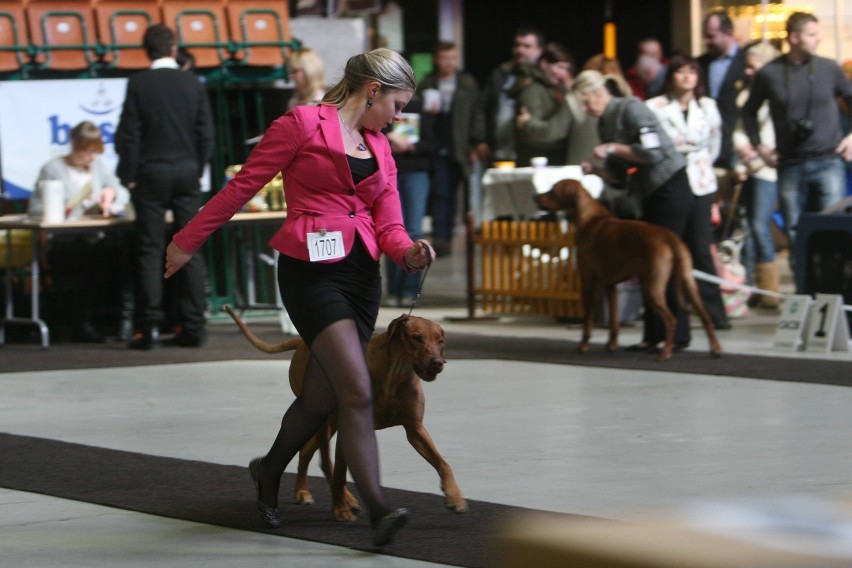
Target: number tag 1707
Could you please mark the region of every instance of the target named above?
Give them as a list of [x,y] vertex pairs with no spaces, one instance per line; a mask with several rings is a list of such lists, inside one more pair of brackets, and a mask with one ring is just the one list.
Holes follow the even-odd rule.
[[342,235],[342,231],[324,231],[320,232],[307,233],[307,242],[309,253],[310,262],[317,262],[341,258],[345,255]]

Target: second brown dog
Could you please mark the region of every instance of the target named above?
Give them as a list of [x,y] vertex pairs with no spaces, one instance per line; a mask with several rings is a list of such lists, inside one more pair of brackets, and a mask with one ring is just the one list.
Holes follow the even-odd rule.
[[[374,402],[375,426],[377,430],[400,425],[404,427],[409,442],[438,472],[447,507],[459,513],[467,511],[468,507],[455,479],[450,465],[444,460],[424,425],[425,399],[421,381],[432,382],[444,368],[444,332],[441,326],[427,319],[403,314],[391,322],[387,331],[372,336],[367,349],[367,361],[371,377]],[[305,504],[314,503],[307,481],[307,468],[314,453],[319,449],[321,457],[321,468],[331,486],[333,515],[337,521],[354,521],[359,507],[358,501],[346,488],[347,468],[339,442],[333,464],[329,452],[330,439],[337,430],[335,414],[300,451],[297,477],[294,490],[296,501]],[[310,350],[301,338],[290,339],[277,344],[268,343],[257,338],[227,304],[224,308],[232,317],[251,344],[265,353],[277,353],[295,350],[290,363],[289,378],[291,389],[297,397],[302,393],[304,375],[310,356]]]
[[681,305],[685,294],[702,322],[708,337],[712,354],[720,355],[722,351],[716,337],[713,325],[702,303],[692,272],[692,258],[686,246],[672,231],[660,226],[641,221],[617,219],[601,204],[591,197],[578,180],[563,180],[555,184],[549,192],[538,195],[536,200],[540,208],[551,211],[566,210],[570,221],[577,227],[575,233],[577,264],[581,281],[584,318],[583,335],[577,351],[588,352],[593,322],[596,290],[602,285],[607,297],[609,308],[609,338],[605,348],[611,351],[617,350],[619,327],[615,285],[635,275],[639,276],[646,305],[656,313],[664,323],[666,335],[657,360],[664,361],[672,357],[676,317],[667,306],[665,294],[669,280],[674,279]]

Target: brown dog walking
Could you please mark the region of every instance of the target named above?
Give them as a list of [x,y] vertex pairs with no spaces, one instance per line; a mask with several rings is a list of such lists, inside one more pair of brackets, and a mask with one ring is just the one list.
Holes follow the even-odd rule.
[[591,197],[578,180],[564,180],[555,184],[550,191],[535,197],[540,208],[551,211],[566,210],[570,221],[576,225],[577,262],[582,284],[584,322],[582,339],[577,349],[580,353],[588,351],[593,323],[595,299],[598,286],[602,286],[608,301],[610,318],[609,325],[610,333],[606,348],[610,351],[617,349],[619,328],[615,285],[635,275],[639,276],[646,302],[665,323],[666,336],[657,360],[664,361],[671,357],[674,343],[675,317],[666,304],[665,293],[669,280],[674,278],[677,286],[679,302],[686,296],[701,320],[708,336],[711,353],[718,356],[722,352],[711,321],[701,301],[692,272],[692,262],[690,254],[683,242],[670,230],[643,221],[623,220],[615,217],[601,204]]
[[[452,469],[441,455],[423,423],[425,411],[425,397],[421,381],[432,382],[444,368],[444,332],[441,326],[428,319],[404,314],[391,322],[386,332],[375,334],[370,340],[367,351],[367,360],[371,376],[374,401],[375,426],[377,430],[400,425],[404,427],[409,442],[438,472],[447,508],[459,513],[467,511],[468,507],[455,479]],[[337,521],[355,521],[355,513],[360,507],[357,500],[346,488],[346,465],[339,443],[335,458],[336,464],[331,463],[329,443],[337,428],[334,414],[323,427],[300,451],[297,477],[294,492],[297,503],[312,504],[313,500],[307,481],[307,468],[314,453],[319,449],[321,457],[321,467],[332,488],[333,514]],[[304,375],[311,353],[302,338],[293,338],[273,345],[257,338],[227,304],[224,308],[232,317],[251,344],[265,353],[277,353],[295,350],[290,363],[289,379],[292,392],[298,396],[302,393]]]

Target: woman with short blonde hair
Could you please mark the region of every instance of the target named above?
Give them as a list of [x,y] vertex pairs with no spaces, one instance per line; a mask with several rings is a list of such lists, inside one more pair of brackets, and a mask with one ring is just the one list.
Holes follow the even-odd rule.
[[287,105],[287,111],[297,105],[310,104],[317,104],[325,94],[327,86],[324,71],[324,63],[318,54],[312,48],[301,48],[290,56],[289,65],[290,73],[295,86],[295,90]]

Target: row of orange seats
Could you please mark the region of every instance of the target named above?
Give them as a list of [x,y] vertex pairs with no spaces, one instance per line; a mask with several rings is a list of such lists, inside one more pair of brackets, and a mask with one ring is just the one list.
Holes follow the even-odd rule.
[[165,23],[175,31],[179,45],[185,46],[195,59],[196,67],[203,69],[235,64],[251,66],[283,66],[292,46],[287,2],[267,0],[0,0],[0,72],[39,69],[70,71],[92,69],[99,66],[120,69],[140,69],[148,67],[150,63],[140,46],[145,29],[153,23]]

